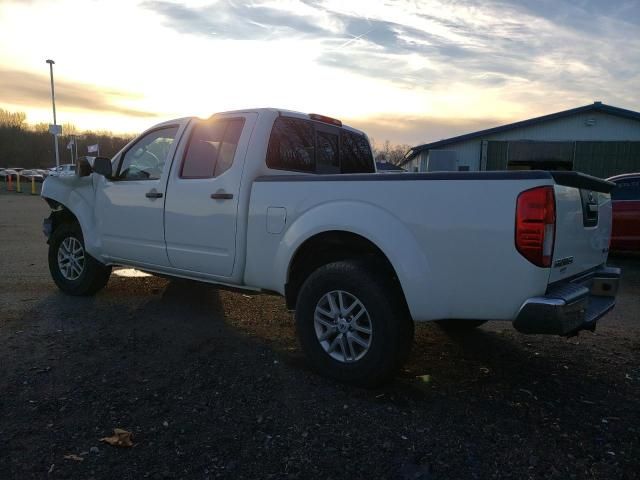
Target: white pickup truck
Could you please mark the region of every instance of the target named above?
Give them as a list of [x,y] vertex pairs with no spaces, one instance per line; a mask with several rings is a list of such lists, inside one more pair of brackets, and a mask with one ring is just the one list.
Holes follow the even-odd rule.
[[611,226],[611,183],[574,172],[448,172],[417,174],[377,174],[366,135],[330,117],[271,109],[254,109],[215,114],[208,119],[184,118],[162,123],[144,132],[113,157],[81,162],[76,176],[48,177],[41,192],[53,211],[43,226],[49,242],[49,268],[58,288],[72,295],[91,295],[106,286],[113,265],[133,266],[143,271],[283,295],[295,315],[299,340],[310,363],[317,371],[337,379],[367,385],[377,384],[391,377],[409,353],[413,336],[413,322],[438,321],[445,328],[470,329],[488,320],[509,320],[520,332],[569,335],[595,327],[596,321],[613,307],[621,271],[606,266]]

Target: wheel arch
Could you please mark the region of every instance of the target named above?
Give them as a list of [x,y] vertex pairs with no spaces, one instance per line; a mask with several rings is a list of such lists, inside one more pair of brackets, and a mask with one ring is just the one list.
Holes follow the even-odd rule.
[[296,292],[294,283],[292,288],[288,285],[293,263],[303,245],[310,240],[321,238],[316,236],[338,231],[342,237],[357,238],[369,247],[366,251],[375,253],[384,260],[384,265],[390,265],[413,319],[419,321],[442,317],[433,301],[428,299],[425,293],[432,291],[435,280],[431,274],[428,256],[428,247],[419,242],[410,227],[394,214],[379,206],[367,202],[350,200],[339,200],[326,202],[307,210],[292,221],[280,239],[274,255],[269,261],[275,274],[265,279],[265,284],[273,286],[273,290],[285,295],[289,306],[293,304],[292,298]]
[[285,288],[285,297],[288,308],[294,309],[299,291],[307,277],[318,268],[329,263],[354,258],[370,260],[372,267],[383,274],[389,279],[406,306],[406,300],[396,272],[391,262],[387,256],[375,243],[361,235],[350,231],[342,230],[327,230],[309,237],[299,245],[292,256],[288,266]]
[[100,248],[95,221],[94,208],[95,194],[92,175],[87,177],[79,177],[75,176],[51,176],[46,179],[43,184],[41,196],[49,205],[56,220],[69,220],[73,218],[79,225],[83,235],[86,249],[93,257],[100,258]]
[[51,211],[49,218],[51,219],[51,228],[50,232],[53,233],[62,223],[77,223],[80,227],[82,229],[80,222],[77,217],[69,208],[55,200],[45,197],[44,199],[50,207]]
[[77,223],[82,233],[87,252],[99,259],[99,250],[97,244],[97,237],[93,222],[93,215],[88,203],[81,198],[77,198],[75,202],[68,198],[63,201],[47,196],[42,196],[52,210],[49,217],[51,220],[51,233],[62,224],[67,223]]

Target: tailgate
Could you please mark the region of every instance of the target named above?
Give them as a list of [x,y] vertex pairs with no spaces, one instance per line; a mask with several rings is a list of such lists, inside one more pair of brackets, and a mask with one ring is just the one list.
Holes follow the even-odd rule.
[[556,227],[554,251],[549,283],[577,275],[605,263],[607,258],[612,225],[612,213],[610,193],[615,184],[610,182],[576,172],[550,172],[555,181],[556,217]]

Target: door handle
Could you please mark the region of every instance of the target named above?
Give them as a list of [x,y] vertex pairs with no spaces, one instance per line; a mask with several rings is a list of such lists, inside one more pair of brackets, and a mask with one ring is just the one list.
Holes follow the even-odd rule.
[[222,200],[233,199],[233,194],[229,193],[222,192],[218,192],[210,195],[210,198],[218,200]]
[[158,192],[154,189],[145,194],[146,197],[154,199],[155,198],[162,198],[164,193]]

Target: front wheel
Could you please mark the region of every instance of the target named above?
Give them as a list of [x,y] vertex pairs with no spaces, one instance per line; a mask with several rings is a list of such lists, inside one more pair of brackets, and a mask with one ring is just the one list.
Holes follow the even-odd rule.
[[389,380],[407,358],[413,339],[413,323],[409,316],[397,290],[382,272],[372,268],[363,261],[339,261],[322,266],[309,276],[301,288],[296,307],[296,321],[299,340],[312,368],[321,374],[341,381],[366,386],[375,386]]
[[76,224],[64,223],[54,230],[50,237],[49,244],[48,262],[51,275],[57,286],[65,293],[78,296],[93,295],[107,284],[112,268],[102,264],[88,254],[85,250],[84,241],[80,227]]

